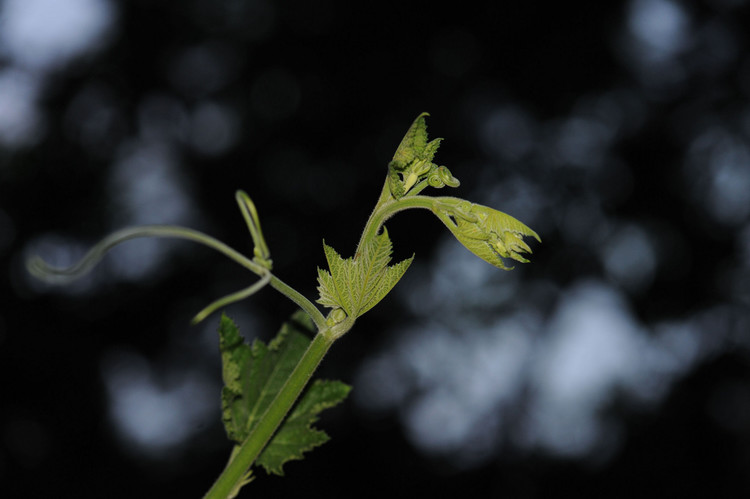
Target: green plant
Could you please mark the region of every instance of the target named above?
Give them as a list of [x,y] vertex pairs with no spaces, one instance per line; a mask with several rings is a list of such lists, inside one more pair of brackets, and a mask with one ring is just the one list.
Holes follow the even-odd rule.
[[507,214],[454,197],[436,197],[419,194],[426,188],[459,187],[459,182],[445,166],[438,166],[432,161],[442,139],[428,141],[425,120],[424,112],[411,125],[388,166],[388,173],[379,198],[366,224],[353,257],[343,258],[331,247],[323,243],[328,269],[318,269],[318,303],[330,310],[326,315],[312,302],[274,275],[269,250],[262,233],[258,213],[250,197],[242,191],[237,192],[236,199],[254,242],[254,252],[252,260],[206,234],[187,228],[171,226],[141,226],[117,231],[96,244],[78,264],[66,269],[53,268],[36,256],[28,261],[30,273],[44,279],[62,281],[78,278],[97,263],[110,248],[126,240],[141,237],[170,237],[188,239],[208,246],[224,254],[260,277],[253,285],[214,301],[195,316],[192,322],[197,323],[221,307],[248,297],[268,284],[301,307],[268,345],[258,341],[246,345],[234,323],[222,313],[219,328],[224,386],[222,393],[223,420],[228,437],[235,443],[227,465],[205,497],[216,499],[236,496],[240,488],[251,480],[251,466],[262,465],[268,473],[283,474],[284,463],[325,442],[329,437],[312,426],[319,412],[340,402],[347,396],[351,387],[336,381],[316,381],[300,396],[323,357],[335,341],[351,329],[356,320],[384,298],[404,274],[414,257],[391,265],[392,244],[383,223],[395,214],[406,209],[420,208],[432,211],[464,246],[484,260],[502,269],[510,270],[503,259],[528,262],[521,254],[532,252],[523,237],[540,237],[524,224]]

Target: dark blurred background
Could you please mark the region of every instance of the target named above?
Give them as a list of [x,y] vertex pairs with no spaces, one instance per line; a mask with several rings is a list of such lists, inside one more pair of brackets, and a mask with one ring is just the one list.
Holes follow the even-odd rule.
[[[28,277],[23,260],[35,253],[58,265],[71,264],[96,240],[123,225],[174,223],[205,231],[248,253],[253,248],[232,195],[240,187],[254,197],[279,277],[315,298],[316,266],[325,266],[321,239],[350,256],[384,180],[387,164],[413,118],[428,110],[431,137],[446,138],[437,156],[463,183],[449,193],[500,209],[527,223],[543,237],[530,262],[507,273],[469,254],[428,212],[407,212],[388,222],[397,260],[416,252],[415,263],[395,290],[332,349],[318,375],[345,380],[355,388],[345,404],[324,414],[320,423],[333,440],[287,468],[284,479],[259,473],[247,496],[406,497],[748,497],[750,486],[750,9],[746,0],[562,2],[400,2],[229,0],[0,0],[0,489],[0,497],[201,497],[221,470],[231,448],[220,424],[217,316],[193,328],[188,320],[208,302],[252,283],[255,277],[210,250],[179,240],[134,240],[115,250],[89,276],[69,287],[51,286]],[[228,308],[248,338],[269,339],[294,306],[272,290]]]

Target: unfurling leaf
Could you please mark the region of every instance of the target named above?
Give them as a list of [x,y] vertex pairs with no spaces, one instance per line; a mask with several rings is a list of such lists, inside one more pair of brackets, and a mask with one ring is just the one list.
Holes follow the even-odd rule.
[[[425,119],[430,113],[421,113],[414,121],[400,143],[394,155],[391,163],[396,170],[402,171],[416,159],[425,159],[424,155],[427,144],[427,128]],[[430,145],[430,149],[428,152],[432,154],[427,161],[431,161],[436,151],[441,139],[437,139]]]
[[[222,315],[219,330],[224,382],[222,393],[223,420],[228,437],[237,443],[243,443],[266,411],[308,347],[310,340],[306,333],[314,331],[312,322],[305,312],[298,311],[282,327],[277,335],[267,346],[257,339],[251,346],[245,343],[236,325],[226,315]],[[312,384],[260,455],[258,461],[269,473],[282,474],[282,466],[286,461],[303,458],[303,453],[327,441],[329,437],[323,432],[310,426],[316,421],[319,412],[340,403],[347,395],[351,387],[336,381],[317,381]]]
[[318,290],[320,294],[318,302],[327,307],[343,309],[347,315],[356,318],[363,314],[384,298],[401,278],[413,259],[413,256],[394,265],[390,266],[392,246],[387,231],[384,227],[382,232],[364,245],[358,257],[344,259],[331,247],[323,244],[330,271],[318,269]]
[[393,197],[398,199],[404,196],[416,183],[425,178],[430,178],[429,185],[440,188],[444,186],[457,187],[460,182],[444,167],[439,167],[443,169],[438,175],[438,166],[432,162],[442,140],[438,138],[427,142],[427,128],[425,118],[429,113],[422,113],[414,121],[402,140],[389,164],[388,185]]
[[510,270],[514,267],[507,267],[502,258],[508,258],[525,263],[529,261],[521,253],[532,253],[531,249],[522,238],[531,236],[541,243],[540,237],[534,231],[518,220],[504,213],[482,205],[474,204],[461,199],[449,197],[436,198],[438,208],[435,212],[452,233],[465,247],[484,260],[504,270]]

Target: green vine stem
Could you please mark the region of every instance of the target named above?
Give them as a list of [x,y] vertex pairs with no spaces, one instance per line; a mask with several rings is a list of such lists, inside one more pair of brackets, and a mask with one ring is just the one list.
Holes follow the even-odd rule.
[[428,209],[436,213],[438,212],[439,204],[434,197],[413,195],[411,196],[405,196],[397,200],[392,197],[386,184],[375,208],[368,219],[357,247],[356,255],[358,255],[366,241],[372,240],[379,232],[381,227],[386,221],[397,213],[412,208],[419,208]]

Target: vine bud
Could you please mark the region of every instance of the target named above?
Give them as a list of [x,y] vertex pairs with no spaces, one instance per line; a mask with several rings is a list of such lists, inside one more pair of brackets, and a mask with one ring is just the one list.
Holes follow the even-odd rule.
[[474,204],[457,198],[445,197],[437,198],[439,202],[436,213],[461,244],[481,258],[491,264],[505,270],[510,270],[514,267],[505,266],[503,258],[508,258],[525,263],[529,261],[521,254],[533,252],[523,238],[532,237],[541,242],[539,236],[531,229],[518,220],[504,213],[482,205]]
[[341,308],[335,308],[330,312],[328,317],[326,320],[326,324],[331,327],[342,322],[347,316],[346,312]]

